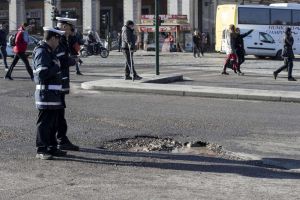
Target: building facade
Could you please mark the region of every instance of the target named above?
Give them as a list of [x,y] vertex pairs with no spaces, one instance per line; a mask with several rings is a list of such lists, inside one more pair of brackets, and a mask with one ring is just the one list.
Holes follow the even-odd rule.
[[[154,15],[155,9],[154,0],[0,0],[0,23],[9,28],[10,31],[16,31],[19,25],[25,22],[32,24],[34,33],[41,33],[44,25],[48,26],[53,24],[51,13],[54,7],[63,15],[78,18],[78,29],[84,32],[92,29],[100,33],[103,38],[108,32],[116,34],[119,31],[126,20],[132,20],[138,24],[141,22],[141,15]],[[287,2],[287,1],[272,0],[159,0],[160,14],[171,15],[187,15],[192,30],[199,30],[209,34],[210,38],[214,38],[215,18],[216,9],[219,4],[231,3],[260,4],[266,4],[278,2]],[[104,16],[108,16],[106,24],[103,23]],[[288,2],[298,2],[298,0],[288,1]]]

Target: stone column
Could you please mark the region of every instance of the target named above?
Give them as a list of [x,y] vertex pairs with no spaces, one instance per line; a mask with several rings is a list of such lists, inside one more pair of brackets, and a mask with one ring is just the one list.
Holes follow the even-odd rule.
[[192,0],[182,0],[182,9],[181,14],[183,15],[187,15],[188,21],[193,29],[198,29],[198,1]]
[[83,0],[83,32],[86,32],[90,30],[97,31],[99,34],[100,30],[100,0]]
[[124,25],[128,19],[134,21],[135,24],[137,24],[141,22],[141,14],[142,4],[142,0],[123,0],[124,18]]
[[9,31],[16,31],[21,24],[25,22],[26,22],[25,4],[25,0],[10,0],[9,3]]
[[202,21],[203,27],[202,29],[204,33],[205,32],[209,33],[211,41],[212,42],[214,38],[215,23],[216,7],[216,1],[214,0],[209,0],[204,2],[203,3],[203,11],[202,9],[203,17]]
[[181,15],[182,13],[183,0],[168,0],[168,14],[171,15]]
[[52,5],[50,0],[46,0],[45,2],[44,0],[44,26],[55,26],[54,22],[52,20],[52,15],[53,7],[55,7],[59,12],[60,14],[61,8],[61,0],[57,0],[55,1],[55,5]]

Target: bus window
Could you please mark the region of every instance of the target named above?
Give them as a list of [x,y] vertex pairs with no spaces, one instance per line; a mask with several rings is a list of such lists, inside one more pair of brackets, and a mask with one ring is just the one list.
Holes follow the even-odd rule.
[[293,12],[293,25],[296,26],[300,26],[300,10],[295,10],[291,11]]
[[291,10],[279,9],[271,9],[271,24],[274,25],[291,25]]
[[271,35],[268,34],[263,32],[260,32],[259,35],[259,39],[261,42],[268,43],[275,43],[275,42]]
[[270,24],[270,14],[269,9],[261,8],[244,8],[240,7],[238,11],[238,24],[247,24],[266,25]]

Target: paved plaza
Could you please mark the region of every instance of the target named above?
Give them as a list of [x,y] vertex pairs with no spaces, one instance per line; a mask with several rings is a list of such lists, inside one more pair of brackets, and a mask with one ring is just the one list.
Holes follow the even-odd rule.
[[[30,80],[24,66],[20,62],[13,73],[14,81],[0,80],[0,152],[0,199],[156,199],[279,199],[299,199],[300,193],[300,146],[300,109],[298,101],[255,100],[235,99],[223,97],[215,98],[210,97],[188,96],[164,93],[142,93],[120,90],[83,89],[82,84],[93,81],[100,81],[112,84],[108,80],[118,82],[123,81],[124,69],[123,55],[118,52],[112,52],[107,59],[96,57],[83,58],[81,69],[83,76],[75,76],[75,69],[71,69],[71,93],[67,98],[66,116],[68,123],[68,135],[73,142],[82,148],[79,152],[68,152],[67,157],[48,161],[35,160],[36,119],[37,111],[34,107],[34,85]],[[161,75],[182,74],[186,81],[164,84],[157,84],[161,89],[175,85],[187,88],[198,87],[222,88],[229,91],[246,90],[267,91],[267,94],[298,94],[300,81],[300,63],[297,58],[294,64],[294,75],[299,81],[293,82],[287,81],[287,73],[283,71],[275,81],[271,74],[283,62],[269,59],[259,59],[249,56],[242,68],[246,76],[237,76],[231,70],[229,76],[221,76],[221,68],[225,58],[223,54],[208,53],[202,58],[193,58],[192,53],[161,53]],[[188,142],[203,141],[219,145],[227,156],[193,152],[184,153],[118,151],[100,148],[104,142],[127,138],[133,138],[137,136],[170,138],[183,144]],[[155,61],[154,52],[136,52],[135,57],[136,71],[141,75],[153,75],[155,71]],[[136,85],[141,83],[128,81],[124,84]],[[5,72],[3,67],[0,72],[2,78]]]

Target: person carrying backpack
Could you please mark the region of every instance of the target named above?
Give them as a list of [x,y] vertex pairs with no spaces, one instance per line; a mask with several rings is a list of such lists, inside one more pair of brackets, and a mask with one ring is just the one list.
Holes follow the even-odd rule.
[[28,59],[25,53],[27,49],[27,46],[29,42],[29,36],[28,31],[30,28],[29,24],[27,23],[23,23],[18,30],[18,31],[15,38],[15,45],[13,49],[13,50],[15,54],[13,61],[6,74],[4,78],[9,80],[13,80],[11,76],[13,70],[15,66],[18,62],[20,58],[24,62],[26,69],[30,76],[31,80],[33,80],[33,72],[28,60]]
[[7,59],[7,54],[6,50],[7,44],[6,38],[7,36],[6,32],[3,28],[2,24],[0,24],[0,53],[2,58],[4,62],[5,68],[5,70],[8,70]]

